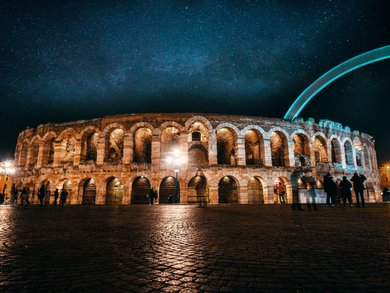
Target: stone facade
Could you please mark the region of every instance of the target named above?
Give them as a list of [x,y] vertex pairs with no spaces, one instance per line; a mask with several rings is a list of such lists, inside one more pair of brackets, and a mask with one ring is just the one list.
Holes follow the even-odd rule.
[[294,202],[300,188],[322,188],[322,178],[328,171],[338,180],[344,175],[351,177],[355,171],[365,174],[368,179],[366,183],[368,203],[380,201],[379,190],[379,176],[374,141],[371,136],[355,131],[329,120],[320,120],[318,124],[312,118],[304,122],[300,117],[293,122],[280,119],[257,117],[211,114],[180,113],[176,114],[134,114],[110,116],[98,119],[57,124],[46,124],[21,132],[18,138],[15,156],[18,173],[15,182],[18,188],[26,185],[35,196],[43,183],[53,195],[55,188],[68,190],[68,204],[118,204],[147,203],[150,187],[156,188],[159,196],[155,203],[167,203],[176,190],[175,167],[166,160],[175,148],[185,157],[178,173],[181,203],[192,203],[207,202],[211,204],[226,203],[274,203],[279,201],[274,189],[280,185],[286,190],[288,204]]

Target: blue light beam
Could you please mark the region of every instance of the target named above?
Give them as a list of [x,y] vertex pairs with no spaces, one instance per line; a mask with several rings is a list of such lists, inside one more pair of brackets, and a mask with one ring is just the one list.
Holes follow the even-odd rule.
[[324,88],[337,79],[350,72],[354,70],[369,64],[390,58],[390,45],[388,45],[383,47],[375,49],[354,57],[338,65],[330,70],[324,74],[303,91],[294,102],[289,109],[283,118],[287,120],[292,120],[298,116],[299,114],[311,99]]

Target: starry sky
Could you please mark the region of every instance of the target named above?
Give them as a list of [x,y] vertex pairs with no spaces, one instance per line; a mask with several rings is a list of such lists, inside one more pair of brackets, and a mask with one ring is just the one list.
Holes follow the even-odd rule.
[[[0,160],[12,157],[18,133],[29,126],[34,127],[42,123],[59,122],[96,118],[112,114],[150,112],[201,112],[252,115],[282,118],[296,97],[319,76],[340,63],[366,51],[390,44],[390,23],[386,1],[290,1],[286,0],[276,1],[233,0],[229,1],[187,1],[183,0],[139,1],[33,1],[1,0],[0,5],[0,116]],[[390,61],[386,60],[364,67],[341,78],[322,91],[304,110],[299,116],[330,119],[368,133],[375,138],[380,163],[390,161],[390,140],[389,129]]]

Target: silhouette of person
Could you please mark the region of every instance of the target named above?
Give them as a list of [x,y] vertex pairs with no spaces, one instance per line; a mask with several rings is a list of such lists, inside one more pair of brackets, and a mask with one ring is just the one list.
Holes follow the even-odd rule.
[[351,194],[352,184],[348,181],[346,176],[343,176],[343,178],[341,182],[339,183],[339,187],[341,191],[341,194],[344,207],[345,206],[346,206],[347,199],[348,201],[350,206],[353,207],[352,202],[352,196]]
[[360,206],[360,198],[361,200],[361,205],[363,209],[365,205],[364,196],[364,182],[367,178],[363,175],[362,174],[354,173],[354,175],[351,179],[351,180],[353,183],[353,190],[354,188],[357,204],[357,208],[361,207]]

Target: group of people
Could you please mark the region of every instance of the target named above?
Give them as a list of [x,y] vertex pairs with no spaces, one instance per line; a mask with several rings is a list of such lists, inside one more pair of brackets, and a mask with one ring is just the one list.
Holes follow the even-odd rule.
[[352,200],[352,189],[354,190],[356,198],[356,207],[358,208],[361,206],[363,209],[365,205],[364,196],[364,182],[367,178],[361,174],[355,173],[349,181],[345,175],[343,178],[337,185],[337,182],[333,180],[333,178],[329,172],[324,176],[324,190],[327,194],[326,201],[326,205],[331,206],[336,206],[336,198],[341,198],[343,204],[345,207],[348,201],[349,206],[353,207]]
[[[30,196],[34,197],[34,194],[31,195],[30,189],[26,187],[21,188],[23,189],[13,189],[11,196],[11,204],[17,204],[19,200],[19,203],[22,206],[28,206],[30,203]],[[51,194],[50,190],[46,188],[46,187],[43,183],[39,188],[37,196],[40,204],[40,206],[49,205],[51,200]],[[62,206],[65,206],[68,195],[67,190],[63,188],[60,193],[58,187],[54,193],[54,198],[53,205],[59,204]]]

